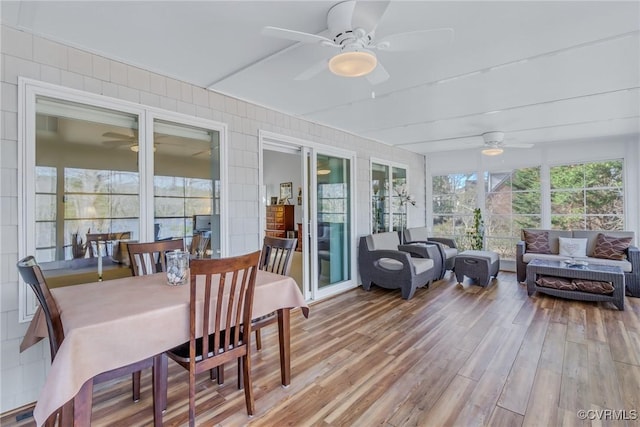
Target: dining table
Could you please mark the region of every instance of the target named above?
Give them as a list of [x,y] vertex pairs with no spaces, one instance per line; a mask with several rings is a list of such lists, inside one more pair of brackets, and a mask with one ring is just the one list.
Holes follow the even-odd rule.
[[[73,398],[74,425],[90,425],[93,378],[102,373],[154,357],[189,340],[189,285],[169,286],[165,272],[149,275],[131,277],[50,289],[60,311],[65,337],[53,361],[37,401],[33,414],[37,425],[44,425],[45,419]],[[290,277],[259,270],[256,277],[252,315],[254,319],[277,311],[278,322],[281,380],[283,386],[290,385],[290,310],[299,307],[303,315],[308,318],[309,309],[295,280]],[[48,335],[43,311],[37,309],[21,345],[21,351]]]

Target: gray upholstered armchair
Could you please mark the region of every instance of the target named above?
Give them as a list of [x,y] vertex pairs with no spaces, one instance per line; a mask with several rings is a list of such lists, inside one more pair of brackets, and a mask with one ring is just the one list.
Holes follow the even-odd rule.
[[458,250],[455,242],[452,238],[436,237],[429,237],[428,234],[427,227],[417,227],[413,228],[404,229],[404,238],[406,243],[427,243],[437,245],[439,249],[443,263],[440,276],[435,278],[438,280],[443,278],[446,270],[454,271],[455,258],[458,254]]
[[389,289],[401,289],[403,299],[411,299],[417,288],[430,284],[440,274],[441,264],[440,253],[436,245],[400,245],[399,233],[393,232],[387,232],[360,237],[358,264],[363,288],[368,291],[372,284]]

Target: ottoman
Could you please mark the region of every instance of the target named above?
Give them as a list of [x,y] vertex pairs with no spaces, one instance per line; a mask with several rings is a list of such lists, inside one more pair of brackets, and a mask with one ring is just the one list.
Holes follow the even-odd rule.
[[492,276],[496,278],[499,270],[499,257],[498,253],[491,251],[467,250],[458,254],[455,260],[455,273],[458,283],[462,283],[464,276],[466,276],[477,282],[481,286],[485,287],[489,285]]

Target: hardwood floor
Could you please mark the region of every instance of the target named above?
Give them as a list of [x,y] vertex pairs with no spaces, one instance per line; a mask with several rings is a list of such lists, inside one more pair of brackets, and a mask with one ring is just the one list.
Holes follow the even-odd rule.
[[[626,297],[623,313],[608,303],[575,302],[538,294],[528,298],[525,286],[517,284],[514,273],[501,272],[497,281],[485,289],[467,282],[461,290],[451,274],[427,289],[419,289],[411,301],[402,300],[399,292],[375,288],[369,293],[359,288],[312,306],[309,319],[304,319],[299,311],[292,312],[292,384],[287,388],[281,388],[276,326],[263,329],[263,351],[253,353],[253,370],[256,416],[247,418],[243,391],[236,389],[236,364],[227,365],[225,383],[221,387],[202,374],[197,385],[197,425],[252,426],[479,426],[568,426],[590,424],[578,418],[578,410],[592,410],[588,415],[596,418],[604,409],[615,410],[593,425],[639,425],[640,409],[640,299]],[[93,426],[139,426],[152,424],[150,374],[145,372],[141,402],[130,402],[130,378],[99,385],[94,393]],[[187,372],[170,362],[168,408],[164,416],[164,426],[181,426],[187,424]],[[0,419],[1,426],[33,426],[32,417],[19,423],[12,414]]]

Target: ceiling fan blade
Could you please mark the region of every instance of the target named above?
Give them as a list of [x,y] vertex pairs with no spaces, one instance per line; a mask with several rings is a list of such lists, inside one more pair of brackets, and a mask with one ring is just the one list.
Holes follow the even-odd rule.
[[308,80],[315,76],[326,69],[327,69],[328,59],[324,59],[314,64],[308,68],[297,76],[296,75],[295,80]]
[[440,29],[420,30],[411,32],[399,33],[387,36],[377,43],[376,48],[380,50],[397,52],[419,50],[441,47],[451,43],[454,36],[454,30],[450,28],[442,28]]
[[384,68],[380,62],[378,62],[376,68],[370,73],[365,76],[371,85],[375,85],[379,84],[389,79],[389,75],[385,68]]
[[135,142],[131,140],[109,140],[107,141],[103,141],[102,144],[105,145],[115,146],[130,145],[135,144]]
[[355,1],[355,7],[353,11],[353,16],[351,20],[351,28],[355,29],[358,28],[363,28],[369,33],[374,31],[389,6],[390,1],[362,1]]
[[262,34],[268,36],[286,39],[304,43],[322,43],[324,44],[329,43],[332,45],[336,45],[333,41],[323,36],[287,29],[269,26],[267,26],[262,29]]
[[114,132],[106,132],[101,135],[104,137],[112,138],[127,139],[131,140],[136,137],[135,136]]
[[527,143],[506,143],[502,146],[509,148],[532,148],[534,145],[535,144]]

